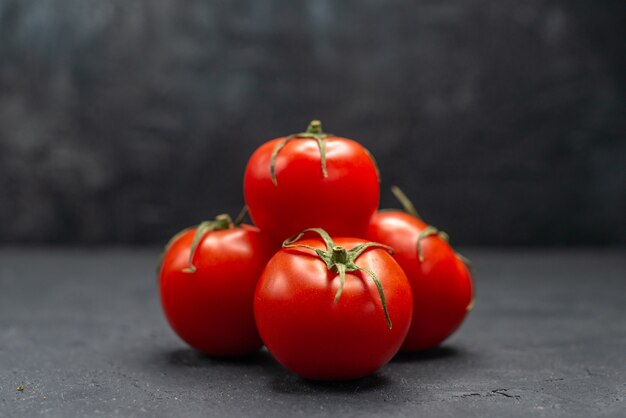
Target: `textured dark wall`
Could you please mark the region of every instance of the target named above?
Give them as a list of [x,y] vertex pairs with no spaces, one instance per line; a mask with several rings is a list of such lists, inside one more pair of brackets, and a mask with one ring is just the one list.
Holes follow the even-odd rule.
[[[626,244],[626,1],[593,1],[560,0],[498,1],[462,0],[440,1],[316,0],[304,1],[58,0],[52,1],[0,0],[0,242],[81,243],[158,243],[180,228],[223,211],[236,212],[242,203],[241,178],[247,156],[264,140],[303,129],[311,118],[321,118],[330,131],[360,140],[375,154],[381,167],[384,189],[395,182],[411,194],[425,218],[449,232],[457,244]],[[394,203],[389,193],[384,193],[383,207]]]

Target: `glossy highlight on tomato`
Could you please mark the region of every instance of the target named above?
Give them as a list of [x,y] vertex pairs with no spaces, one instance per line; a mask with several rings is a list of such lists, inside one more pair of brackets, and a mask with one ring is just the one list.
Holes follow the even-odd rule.
[[270,352],[282,365],[305,378],[321,380],[341,380],[358,378],[373,373],[387,363],[398,351],[409,329],[413,306],[411,290],[404,272],[386,249],[377,247],[366,248],[355,260],[353,267],[369,269],[378,279],[384,294],[385,305],[375,282],[367,272],[362,270],[346,271],[342,292],[340,275],[336,267],[331,268],[313,249],[340,253],[342,248],[349,251],[368,242],[355,238],[335,238],[330,248],[319,238],[308,238],[297,241],[299,245],[308,247],[283,248],[271,258],[258,283],[254,300],[255,317],[261,337]]
[[369,152],[358,143],[352,140],[323,133],[319,121],[313,121],[306,132],[288,137],[274,139],[264,144],[255,151],[249,160],[244,174],[244,196],[252,219],[259,228],[271,235],[275,242],[279,243],[306,228],[315,227],[323,228],[333,236],[364,236],[369,220],[376,210],[379,202],[379,183],[377,167]]
[[[161,267],[159,285],[161,302],[166,317],[173,330],[188,344],[198,350],[214,356],[236,356],[256,352],[262,345],[255,324],[253,312],[253,296],[257,281],[267,262],[276,248],[258,228],[247,225],[236,226],[231,223],[223,229],[210,230],[198,237],[196,227],[188,229],[175,237],[166,250]],[[195,252],[190,260],[194,238],[199,238]]]

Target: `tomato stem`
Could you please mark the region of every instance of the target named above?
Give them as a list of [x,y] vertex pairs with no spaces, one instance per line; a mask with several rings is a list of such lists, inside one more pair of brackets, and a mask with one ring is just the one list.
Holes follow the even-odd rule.
[[428,226],[420,233],[417,240],[417,244],[418,258],[420,262],[424,261],[423,249],[422,246],[422,241],[427,238],[431,236],[438,235],[436,236],[442,237],[441,233],[438,229],[433,226]]
[[396,197],[403,207],[404,211],[413,216],[421,220],[423,219],[418,213],[415,207],[412,202],[404,192],[397,186],[393,185],[391,188],[391,190],[395,197]]
[[206,234],[210,232],[229,229],[234,226],[231,217],[227,214],[221,214],[216,216],[213,221],[204,221],[199,224],[196,229],[190,251],[188,262],[189,266],[182,270],[186,273],[193,273],[196,271],[196,267],[193,263],[193,259],[199,244]]
[[233,225],[236,227],[242,224],[244,220],[248,213],[248,206],[244,205],[239,213],[233,222]]
[[[208,232],[222,230],[239,227],[242,223],[248,213],[248,208],[245,204],[237,217],[233,222],[232,218],[227,214],[218,214],[213,221],[204,221],[197,225],[189,257],[189,265],[183,271],[186,273],[192,273],[196,271],[196,268],[192,261],[200,241]],[[165,255],[175,241],[194,227],[188,227],[178,232],[168,241],[159,257],[159,260],[157,266],[157,275],[158,275]]]
[[338,263],[345,264],[348,262],[348,255],[347,251],[344,247],[338,246],[334,246],[332,249],[332,260],[334,263]]
[[215,217],[214,223],[215,221],[216,226],[214,230],[222,229],[226,229],[230,228],[233,224],[232,218],[227,214],[220,214]]
[[320,120],[315,120],[311,121],[306,131],[306,133],[310,134],[319,135],[323,133],[322,129],[322,125]]
[[[349,250],[341,246],[337,246],[327,232],[320,228],[309,228],[294,236],[284,241],[282,245],[283,248],[304,248],[314,251],[321,260],[324,261],[329,271],[337,272],[340,279],[339,287],[334,298],[334,303],[338,302],[342,294],[345,282],[345,272],[363,271],[370,277],[375,284],[379,295],[388,327],[392,329],[392,323],[388,313],[386,301],[383,286],[375,273],[368,268],[355,265],[356,259],[365,251],[370,248],[382,248],[393,254],[393,249],[385,245],[373,242],[369,242],[360,244]],[[318,234],[326,246],[325,250],[319,249],[309,245],[296,243],[307,232],[312,232]]]
[[273,184],[277,187],[278,183],[276,173],[276,160],[280,152],[288,142],[294,139],[312,139],[316,140],[320,153],[322,174],[324,178],[328,177],[326,161],[326,139],[334,134],[323,133],[322,128],[322,123],[318,120],[313,120],[310,123],[305,132],[293,134],[286,137],[275,146],[270,157],[270,173]]
[[[421,241],[426,238],[433,235],[437,235],[446,242],[449,242],[449,236],[445,231],[441,231],[430,225],[419,234],[417,243],[418,257],[420,262],[424,262],[424,258]],[[422,217],[419,215],[412,202],[402,190],[397,185],[392,185],[391,190],[395,197],[399,200],[403,207],[404,211],[418,219],[423,221]],[[468,258],[457,252],[455,254],[459,260],[465,264],[470,269],[472,264]]]

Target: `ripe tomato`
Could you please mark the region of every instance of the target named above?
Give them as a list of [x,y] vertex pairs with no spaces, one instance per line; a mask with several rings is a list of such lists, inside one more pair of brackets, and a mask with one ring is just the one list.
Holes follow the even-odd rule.
[[[418,351],[433,348],[440,344],[458,328],[473,305],[473,293],[470,272],[459,255],[454,252],[447,241],[447,236],[422,221],[404,195],[401,196],[409,206],[404,205],[412,214],[400,211],[381,211],[372,217],[367,238],[393,247],[395,251],[394,256],[407,275],[412,289],[414,304],[412,326],[400,351]],[[400,193],[398,188],[393,193]]]
[[275,248],[257,228],[249,225],[234,225],[228,216],[220,215],[214,220],[183,231],[174,237],[166,249],[160,271],[160,292],[162,307],[171,327],[184,341],[197,350],[216,356],[231,356],[247,354],[258,350],[262,344],[255,326],[253,311],[253,296],[257,280]]
[[321,227],[334,236],[364,236],[369,220],[376,210],[379,199],[379,183],[377,167],[369,152],[355,141],[322,133],[320,121],[312,121],[307,132],[269,141],[255,151],[248,162],[244,177],[244,195],[252,220],[263,231],[271,235],[277,243],[309,227]]
[[396,261],[387,253],[388,247],[354,238],[337,238],[333,241],[323,230],[314,228],[307,230],[319,233],[322,239],[305,239],[293,244],[302,234],[284,244],[282,249],[269,261],[257,285],[254,301],[255,319],[262,339],[268,349],[283,366],[306,378],[324,380],[336,380],[358,378],[374,372],[387,363],[398,351],[409,329],[413,306],[410,288],[406,276]]

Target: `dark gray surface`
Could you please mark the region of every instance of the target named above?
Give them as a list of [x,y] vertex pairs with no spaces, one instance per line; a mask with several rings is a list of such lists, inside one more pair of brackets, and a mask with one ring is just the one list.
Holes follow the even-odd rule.
[[[577,251],[465,251],[474,259],[477,288],[477,305],[462,329],[444,347],[428,355],[401,356],[372,377],[353,382],[322,384],[304,381],[276,365],[266,351],[245,360],[214,360],[187,349],[168,329],[159,309],[153,272],[157,251],[100,250],[96,252],[4,249],[0,251],[0,417],[52,416],[57,417],[92,416],[361,416],[573,416],[626,415],[626,252],[597,250]],[[24,385],[23,393],[16,390],[18,385]]]
[[[185,0],[53,0],[0,0],[0,220],[0,243],[164,243],[174,232],[225,210],[234,214],[242,207],[241,186],[245,162],[254,149],[269,138],[303,130],[311,118],[322,118],[329,131],[362,141],[379,160],[385,192],[394,182],[404,188],[430,222],[447,230],[459,244],[626,244],[626,163],[626,42],[626,2],[622,0],[449,0],[391,1],[369,0]],[[386,191],[382,207],[390,205],[394,198]]]

